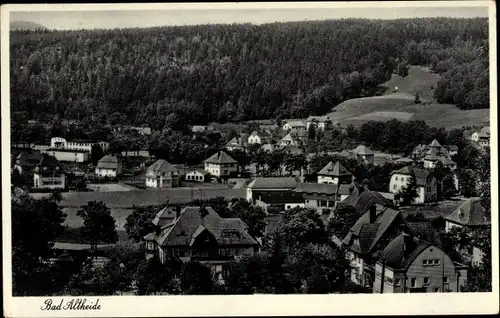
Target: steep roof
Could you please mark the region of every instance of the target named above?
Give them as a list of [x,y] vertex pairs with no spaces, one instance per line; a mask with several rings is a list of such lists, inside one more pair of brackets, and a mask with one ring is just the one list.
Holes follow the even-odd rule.
[[378,192],[369,190],[359,186],[352,184],[352,193],[339,204],[353,206],[359,215],[365,213],[372,204],[377,204],[381,206],[389,207],[393,206],[393,202],[382,195]]
[[284,124],[287,124],[293,128],[294,127],[306,127],[306,125],[301,121],[288,121]]
[[474,197],[475,198],[470,198],[461,205],[453,212],[444,219],[458,224],[466,226],[478,226],[490,224],[490,223],[485,215],[485,209],[481,205],[480,198]]
[[161,227],[170,223],[176,218],[176,213],[175,208],[168,206],[159,211],[155,216],[155,217],[152,222],[155,226],[159,226]]
[[239,136],[235,136],[237,137],[233,137],[228,143],[226,143],[225,147],[244,147],[246,144],[246,138]]
[[31,150],[31,149],[27,151],[23,151],[18,154],[16,158],[16,164],[20,165],[22,167],[33,167],[37,165],[42,159],[42,155],[40,151],[36,150]]
[[347,170],[340,162],[336,162],[335,165],[331,160],[329,163],[318,172],[318,175],[325,175],[334,177],[351,176],[352,176],[352,173]]
[[490,127],[483,127],[479,132],[479,134],[478,132],[479,137],[485,138],[489,138],[490,136]]
[[[375,204],[376,210],[376,216],[374,221],[370,223],[370,211],[365,212],[352,227],[342,242],[344,244],[354,251],[361,254],[370,254],[378,242],[398,217],[404,222],[400,212],[387,207],[385,207]],[[357,243],[353,238],[359,238],[359,246]]]
[[426,185],[427,177],[430,175],[430,171],[429,171],[425,169],[414,166],[406,166],[398,170],[392,172],[391,175],[396,174],[400,174],[409,175],[415,178],[416,184],[418,186],[424,186]]
[[442,146],[435,138],[430,144],[429,146],[432,148],[441,148]]
[[117,168],[119,163],[119,159],[115,156],[109,155],[107,155],[103,157],[98,161],[97,168],[106,169],[115,169]]
[[299,178],[283,177],[272,177],[270,178],[256,178],[251,182],[249,183],[248,188],[253,189],[277,189],[286,188],[291,189],[297,186],[299,182]]
[[420,239],[405,233],[402,233],[391,241],[382,252],[380,260],[385,260],[386,266],[387,266],[393,269],[397,269],[406,270],[413,262],[419,254],[432,245],[432,244],[427,241]]
[[49,176],[53,174],[54,173],[64,173],[64,171],[58,160],[53,156],[46,154],[42,154],[42,158],[37,166],[36,165],[35,171],[43,176]]
[[210,174],[209,172],[203,169],[199,168],[194,168],[196,169],[191,169],[188,173],[188,174],[190,173],[197,172],[205,176]]
[[[186,207],[181,212],[179,218],[169,225],[166,225],[160,234],[156,238],[157,243],[162,246],[189,246],[193,244],[193,240],[204,231],[208,231],[216,240],[219,245],[258,245],[255,239],[248,234],[246,225],[240,218],[222,218],[210,207]],[[223,235],[228,232],[236,233],[236,235]]]
[[165,160],[161,159],[159,159],[150,166],[147,168],[147,172],[161,173],[166,172],[174,172],[179,170],[174,166]]
[[360,145],[351,151],[357,155],[374,155],[374,154],[371,150],[371,149],[364,145]]
[[343,184],[339,185],[335,184],[329,184],[307,183],[299,183],[293,191],[305,194],[312,194],[325,195],[329,196],[334,195],[347,194],[349,190],[349,185]]
[[280,140],[285,141],[290,141],[295,143],[296,142],[297,142],[295,138],[290,134],[292,133],[288,133],[288,134]]
[[223,151],[219,151],[204,161],[206,163],[225,164],[229,164],[236,163],[238,162],[225,152]]

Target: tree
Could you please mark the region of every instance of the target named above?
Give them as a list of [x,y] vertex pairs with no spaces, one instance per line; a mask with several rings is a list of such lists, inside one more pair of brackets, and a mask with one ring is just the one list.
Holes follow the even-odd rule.
[[11,215],[12,221],[11,225],[12,237],[12,280],[13,295],[18,296],[40,296],[50,294],[54,287],[52,277],[52,271],[47,261],[52,255],[52,249],[54,241],[63,231],[63,223],[66,215],[59,206],[57,201],[48,199],[35,200],[22,193],[20,194],[13,193],[11,200]]
[[277,232],[281,240],[285,241],[289,245],[311,243],[323,243],[328,240],[326,232],[322,221],[319,215],[314,209],[295,208],[294,209],[288,210],[283,219],[278,226]]
[[316,138],[316,128],[314,124],[312,124],[309,126],[308,133],[308,138],[310,141],[314,141]]
[[400,199],[400,203],[403,205],[409,205],[413,203],[414,201],[418,196],[417,188],[416,183],[413,177],[409,177],[410,181],[409,179],[407,186],[403,187],[397,194],[397,195]]
[[92,164],[95,165],[97,165],[98,161],[104,156],[104,153],[100,145],[98,144],[94,144],[91,149],[91,153],[90,155]]
[[266,214],[262,208],[251,204],[245,199],[239,199],[232,204],[231,211],[232,217],[240,218],[248,227],[247,232],[255,238],[263,237],[266,224],[265,219]]
[[448,173],[443,177],[442,181],[442,185],[441,196],[445,198],[449,198],[454,196],[456,195],[455,178],[454,174],[452,173]]
[[491,178],[490,151],[489,146],[479,157],[476,164],[478,173],[479,193],[480,191],[481,204],[485,210],[486,214],[490,219],[491,215]]
[[87,239],[91,246],[91,253],[96,256],[97,246],[100,242],[105,243],[114,243],[118,241],[118,235],[116,229],[115,219],[111,215],[110,209],[101,201],[91,201],[81,207],[81,208],[76,214],[84,220],[84,224],[81,228],[83,237]]
[[166,292],[172,294],[180,293],[178,279],[181,272],[181,261],[177,259],[171,258],[167,259],[166,264],[162,264],[156,255],[149,259],[141,261],[134,276],[135,285],[139,295],[148,295],[155,294],[159,292]]
[[211,270],[207,267],[197,262],[190,261],[184,264],[182,271],[181,282],[181,288],[184,294],[196,295],[211,294],[214,289],[214,283],[212,279],[212,275]]
[[492,292],[492,256],[491,243],[492,239],[491,232],[491,227],[487,227],[489,228],[473,231],[471,237],[470,244],[475,247],[479,248],[482,253],[482,261],[480,265],[471,267],[473,268],[468,274],[469,278],[465,287],[462,291],[471,292]]
[[141,242],[144,236],[154,231],[155,228],[152,222],[155,216],[159,209],[154,207],[133,206],[133,212],[127,216],[125,225],[124,226],[127,234],[129,238],[136,242]]
[[475,172],[471,169],[465,169],[460,172],[459,179],[459,189],[462,195],[466,197],[472,197],[476,196],[476,183]]
[[412,213],[405,217],[406,222],[425,222],[429,221],[427,217],[421,212],[415,212],[417,213]]
[[245,257],[239,261],[230,262],[227,266],[227,273],[224,278],[226,291],[231,294],[242,294],[265,293],[273,293],[272,279],[270,269],[270,263],[271,259],[267,253],[260,253],[247,257]]
[[360,217],[353,206],[342,204],[338,205],[333,214],[333,216],[328,223],[327,230],[330,236],[335,235],[340,239],[343,239],[348,233],[353,225],[354,225]]

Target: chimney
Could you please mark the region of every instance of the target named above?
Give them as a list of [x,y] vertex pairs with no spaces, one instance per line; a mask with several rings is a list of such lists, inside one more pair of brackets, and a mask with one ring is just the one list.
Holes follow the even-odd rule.
[[369,217],[369,223],[374,223],[376,219],[376,206],[377,205],[373,204],[370,206]]

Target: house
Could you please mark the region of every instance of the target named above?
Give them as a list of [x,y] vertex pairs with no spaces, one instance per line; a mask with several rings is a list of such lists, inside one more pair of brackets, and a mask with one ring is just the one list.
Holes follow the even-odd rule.
[[400,234],[404,230],[409,231],[409,228],[400,212],[391,208],[375,204],[370,203],[367,210],[352,227],[341,243],[347,250],[346,255],[350,262],[351,266],[351,281],[364,286],[368,286],[373,285],[375,265],[383,250],[393,238]]
[[278,213],[284,210],[293,208],[294,207],[304,207],[304,202],[302,194],[291,191],[296,188],[299,182],[299,178],[285,177],[271,177],[269,178],[256,178],[249,183],[246,190],[247,192],[246,199],[254,204],[262,207],[269,213]]
[[290,146],[297,147],[301,146],[301,142],[296,138],[289,133],[284,137],[283,137],[279,143],[282,146]]
[[329,116],[309,116],[306,121],[306,129],[309,130],[311,126],[313,126],[318,129],[323,130],[330,124],[332,124],[332,121]]
[[226,178],[237,174],[239,170],[239,166],[237,161],[230,156],[224,151],[219,151],[204,161],[205,170],[209,172],[212,176]]
[[50,155],[54,157],[59,161],[63,162],[67,162],[82,163],[90,161],[90,152],[81,150],[56,149],[48,149],[42,152]]
[[458,146],[454,145],[446,145],[444,146],[448,152],[450,156],[454,156],[458,154]]
[[[168,205],[156,213],[155,217],[152,222],[153,225],[160,228],[171,223],[175,220],[177,215],[176,208],[172,207],[167,204]],[[177,209],[179,208],[178,206]]]
[[459,292],[462,285],[465,286],[467,279],[467,269],[464,265],[453,262],[451,258],[439,247],[434,245],[430,242],[419,238],[408,233],[401,233],[390,242],[385,248],[375,266],[375,277],[373,288],[373,293],[404,293],[421,292],[425,293],[442,292]]
[[379,192],[369,190],[366,186],[355,185],[354,183],[349,186],[348,190],[349,194],[345,198],[341,198],[341,205],[353,207],[360,216],[366,213],[371,205],[374,204],[385,207],[394,207],[393,200],[389,199]]
[[320,215],[324,214],[325,210],[334,210],[339,202],[341,202],[349,193],[350,184],[330,184],[308,183],[299,183],[293,191],[301,194],[304,202],[304,207],[317,210]]
[[50,150],[70,150],[87,152],[91,153],[92,146],[96,145],[96,144],[100,146],[104,153],[109,150],[109,143],[102,141],[96,142],[98,141],[84,141],[80,140],[68,141],[64,138],[60,137],[51,138]]
[[259,148],[266,152],[273,152],[277,150],[280,150],[285,148],[286,147],[279,144],[271,144],[267,143],[265,144],[264,144]]
[[271,124],[263,124],[259,125],[259,129],[269,134],[276,131],[279,127],[277,124],[273,123]]
[[97,164],[95,171],[96,176],[101,177],[105,177],[116,178],[122,171],[122,164],[120,159],[116,156],[110,155],[106,155],[99,160]]
[[[473,230],[480,230],[489,226],[491,223],[485,213],[485,209],[481,206],[480,198],[474,197],[467,200],[449,215],[445,217],[445,231],[448,232],[453,228],[457,227],[460,228],[464,227]],[[468,249],[459,251],[463,258],[476,265],[482,263],[483,252],[476,246],[471,245]]]
[[207,126],[199,125],[193,125],[191,128],[192,132],[194,133],[198,133],[207,131]]
[[234,151],[236,150],[241,151],[245,151],[248,145],[247,140],[247,139],[237,136],[233,138],[223,147],[229,151]]
[[257,241],[248,233],[246,224],[239,218],[222,218],[209,206],[194,207],[190,206],[181,210],[177,208],[174,219],[170,211],[157,214],[157,230],[144,236],[143,243],[146,259],[156,254],[162,263],[173,257],[178,257],[182,262],[197,261],[211,268],[213,276],[218,280],[222,280],[223,265],[243,256],[250,256],[258,252],[260,247]]
[[408,187],[413,182],[417,190],[417,196],[414,200],[414,204],[420,204],[437,201],[437,184],[436,177],[431,172],[426,169],[414,166],[407,166],[391,173],[389,188],[389,191],[396,195],[400,193],[403,189]]
[[351,172],[350,172],[339,162],[334,163],[330,161],[327,165],[318,172],[317,177],[317,183],[334,184],[351,184],[353,176]]
[[479,131],[474,132],[471,136],[471,140],[475,141],[476,142],[482,147],[484,147],[489,146],[490,142],[490,128],[488,127],[484,127]]
[[185,175],[185,179],[186,181],[203,182],[210,182],[210,173],[204,169],[196,168],[197,169],[193,169]]
[[306,130],[306,126],[303,121],[292,120],[290,121],[286,121],[282,127],[283,130],[285,131],[289,131],[293,129],[298,131],[303,130],[305,131]]
[[264,132],[253,131],[248,138],[248,145],[257,144],[264,144],[269,142],[270,140],[270,136],[268,133]]
[[178,187],[179,181],[179,172],[177,168],[165,160],[159,159],[147,168],[146,175],[146,187],[153,188],[173,188]]
[[35,167],[33,172],[34,182],[34,189],[64,189],[66,186],[66,176],[64,171],[62,167],[55,157],[45,154],[43,154],[42,158],[39,163]]
[[373,165],[374,161],[374,154],[371,150],[371,149],[364,145],[359,145],[359,146],[352,150],[351,153],[365,164],[368,165]]
[[14,165],[14,169],[15,169],[21,174],[28,173],[32,171],[39,163],[43,157],[40,151],[30,149],[20,152],[15,159]]
[[131,130],[136,131],[141,135],[151,135],[152,131],[150,127],[130,127]]
[[434,139],[429,145],[418,145],[413,151],[413,156],[417,162],[422,162],[425,168],[431,169],[436,167],[437,162],[441,162],[443,166],[448,167],[454,171],[457,167],[456,163],[451,159],[452,154],[450,153],[448,149],[452,149],[452,153],[456,153],[459,149],[455,146],[442,146],[438,141]]

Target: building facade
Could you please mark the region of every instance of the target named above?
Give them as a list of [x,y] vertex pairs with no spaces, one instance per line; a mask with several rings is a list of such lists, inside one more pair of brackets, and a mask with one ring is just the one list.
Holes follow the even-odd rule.
[[239,166],[237,161],[230,156],[224,151],[219,151],[204,161],[205,171],[209,172],[213,176],[219,178],[227,178],[231,176],[236,176],[239,170]]
[[145,182],[147,188],[173,188],[178,187],[179,183],[179,172],[177,168],[165,160],[160,159],[147,168],[146,174],[146,178]]
[[391,175],[389,187],[389,192],[396,194],[398,194],[413,183],[417,191],[417,196],[414,200],[414,204],[420,204],[437,201],[437,182],[435,176],[425,169],[414,166],[407,166],[405,167],[393,172]]
[[105,177],[116,178],[122,171],[122,164],[120,158],[110,155],[106,155],[98,161],[97,168],[96,166],[95,172],[96,176],[101,177]]
[[33,175],[33,187],[36,189],[64,189],[66,186],[66,175],[62,167],[59,163],[55,157],[43,153],[43,157],[37,165],[34,170]]

